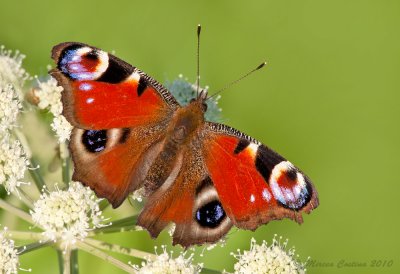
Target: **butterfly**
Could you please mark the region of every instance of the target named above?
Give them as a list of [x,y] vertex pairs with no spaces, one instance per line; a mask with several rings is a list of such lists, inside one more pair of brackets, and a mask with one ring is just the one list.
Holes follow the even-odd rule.
[[207,109],[207,92],[203,89],[187,106],[181,106],[164,86],[137,68],[102,50],[82,43],[66,42],[55,46],[51,54],[57,66],[49,72],[64,89],[62,93],[63,114],[74,127],[69,146],[74,164],[73,180],[79,181],[93,189],[97,196],[106,198],[116,209],[131,192],[142,188],[147,199],[136,223],[145,229],[155,238],[171,221],[176,225],[173,235],[173,243],[186,247],[197,244],[212,243],[224,237],[233,226],[243,229],[253,230],[269,221],[286,217],[302,224],[302,212],[308,213],[319,205],[317,191],[307,176],[290,162],[255,139],[227,125],[205,121],[204,116]]

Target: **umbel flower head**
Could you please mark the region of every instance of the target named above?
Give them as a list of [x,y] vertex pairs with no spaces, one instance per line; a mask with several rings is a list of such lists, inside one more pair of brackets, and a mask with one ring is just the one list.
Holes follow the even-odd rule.
[[18,252],[14,245],[14,241],[9,239],[5,238],[4,234],[6,234],[3,232],[1,233],[0,234],[0,240],[1,244],[0,249],[0,273],[9,274],[13,274],[18,272],[19,266],[19,261]]
[[12,193],[19,194],[18,189],[22,184],[26,184],[22,180],[29,163],[25,156],[22,146],[18,140],[13,140],[8,133],[0,135],[1,139],[0,140],[0,184],[2,184],[6,190],[8,194]]
[[[189,104],[190,100],[197,97],[197,86],[188,82],[186,78],[185,80],[182,75],[179,75],[179,78],[171,82],[166,83],[166,86],[171,92],[180,105],[185,105]],[[221,97],[218,95],[206,101],[207,105],[207,110],[205,114],[205,120],[213,122],[221,122],[222,118],[221,117],[221,109],[218,105],[218,101]],[[200,87],[200,90],[204,89],[208,90],[207,86],[204,88]]]
[[235,273],[238,274],[257,273],[274,274],[286,273],[289,274],[306,273],[305,264],[307,263],[301,263],[297,261],[295,250],[294,248],[287,250],[287,246],[288,240],[282,243],[281,242],[281,236],[278,241],[275,234],[271,245],[268,245],[266,241],[263,241],[261,245],[257,244],[254,238],[251,241],[251,246],[249,251],[244,251],[242,254],[239,249],[237,254],[232,254],[238,261],[234,266]]
[[89,188],[83,186],[78,182],[71,182],[68,190],[61,190],[57,189],[54,191],[42,194],[39,199],[34,204],[34,208],[30,211],[33,221],[44,229],[43,235],[48,239],[59,243],[62,248],[66,249],[73,246],[77,241],[83,240],[87,236],[89,231],[95,228],[104,226],[103,222],[104,218],[99,207],[99,200]]
[[0,46],[0,82],[12,85],[15,89],[20,99],[24,98],[23,97],[23,93],[22,89],[24,85],[26,80],[30,78],[29,74],[22,67],[22,62],[25,56],[21,54],[17,51],[13,54],[11,50],[5,50],[5,46]]
[[58,86],[57,82],[54,78],[50,77],[47,81],[42,82],[38,80],[38,87],[33,90],[33,96],[38,100],[38,104],[37,104],[40,109],[47,109],[53,114],[54,118],[51,127],[56,134],[60,143],[62,143],[69,139],[71,134],[72,128],[71,124],[61,115],[63,108],[61,101],[61,93],[64,89],[60,86]]
[[168,253],[165,246],[162,247],[163,252],[156,257],[156,259],[147,259],[147,261],[142,263],[141,267],[135,265],[134,268],[138,274],[196,274],[201,272],[202,267],[201,263],[196,265],[192,263],[193,259],[193,255],[186,257],[186,253],[182,252],[178,257],[174,258],[172,252]]
[[6,131],[11,129],[16,126],[17,116],[22,106],[21,102],[19,100],[18,95],[14,88],[12,84],[5,84],[0,82],[0,135],[4,134]]

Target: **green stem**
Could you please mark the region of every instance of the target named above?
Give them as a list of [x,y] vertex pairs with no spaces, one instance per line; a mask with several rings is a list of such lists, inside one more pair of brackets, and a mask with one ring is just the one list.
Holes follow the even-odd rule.
[[33,180],[39,191],[40,193],[45,185],[45,183],[43,177],[40,172],[39,167],[39,165],[36,159],[32,156],[29,160],[30,161],[30,165],[29,172]]
[[37,242],[33,243],[23,246],[18,247],[18,254],[20,255],[24,255],[22,254],[28,253],[35,250],[48,246],[53,244],[53,242],[49,241],[45,241],[47,242]]
[[[215,270],[204,268],[203,268],[201,272],[203,274],[218,274],[223,273],[220,271]],[[224,272],[225,273],[230,273],[228,272]]]
[[21,195],[21,199],[29,208],[33,208],[33,201],[25,191],[21,188],[17,191],[19,191]]
[[71,274],[79,274],[78,256],[78,249],[75,249],[71,251],[71,261],[70,265],[71,269],[70,268]]
[[138,215],[134,215],[116,221],[111,224],[111,225],[103,227],[98,228],[93,230],[93,234],[97,234],[110,233],[128,231],[136,230],[136,223]]
[[61,250],[57,250],[57,254],[59,266],[59,273],[62,274],[63,274],[64,268],[64,261],[63,252]]
[[78,242],[77,245],[79,248],[88,253],[98,257],[99,258],[110,263],[119,268],[129,273],[135,273],[134,269],[130,266],[115,258],[88,244],[84,242]]
[[21,131],[16,128],[15,128],[13,132],[16,137],[20,142],[24,150],[26,156],[30,163],[30,168],[28,169],[32,178],[37,186],[40,192],[45,184],[43,178],[38,170],[38,165],[36,160],[32,155],[28,142],[25,136]]
[[43,235],[41,233],[33,232],[18,231],[12,230],[6,230],[5,234],[6,232],[7,237],[17,240],[31,240],[40,241],[43,239]]
[[62,161],[62,178],[65,185],[68,186],[70,182],[71,178],[70,177],[70,159],[68,154],[69,154],[65,143],[61,143],[60,146],[60,157]]
[[121,254],[135,257],[141,259],[148,259],[146,258],[152,259],[156,259],[157,257],[155,254],[149,253],[135,249],[119,246],[121,245],[112,244],[90,238],[86,238],[84,241],[92,246],[103,250],[117,253]]
[[30,215],[29,214],[14,206],[6,202],[5,200],[1,199],[0,200],[0,208],[2,208],[19,217],[29,223],[34,224],[34,223]]
[[65,250],[62,252],[63,260],[63,274],[70,274],[71,272],[71,250],[69,249]]

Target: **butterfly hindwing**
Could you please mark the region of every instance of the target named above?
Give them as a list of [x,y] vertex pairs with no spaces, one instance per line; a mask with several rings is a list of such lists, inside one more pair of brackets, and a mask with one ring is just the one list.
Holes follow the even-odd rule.
[[106,198],[112,204],[114,208],[119,206],[130,192],[134,191],[142,186],[142,182],[149,168],[146,162],[151,162],[161,150],[160,143],[163,137],[165,124],[160,124],[154,128],[142,127],[117,129],[99,130],[87,130],[75,128],[72,134],[70,144],[70,148],[75,168],[73,176],[73,180],[79,181],[90,187],[96,192],[97,196]]
[[297,168],[291,163],[275,152],[252,138],[234,129],[224,125],[208,122],[205,126],[203,152],[205,164],[227,214],[235,225],[241,228],[254,230],[260,225],[275,219],[290,218],[300,223],[302,222],[301,212],[308,213],[318,206],[318,195],[310,180]]
[[173,236],[173,243],[187,247],[194,244],[213,243],[217,241],[227,233],[232,226],[232,223],[222,208],[220,200],[212,182],[205,169],[201,154],[200,139],[196,139],[178,156],[178,160],[175,168],[178,172],[172,172],[171,177],[167,179],[162,186],[149,196],[144,208],[138,219],[138,224],[148,230],[153,237],[157,237],[160,232],[171,222],[175,223],[175,228]]
[[101,130],[103,129],[131,127],[156,124],[169,118],[178,105],[170,93],[159,83],[141,71],[118,58],[97,48],[80,43],[68,42],[53,47],[52,56],[58,66],[51,71],[51,75],[57,79],[64,89],[62,93],[63,108],[63,114],[71,124],[80,128]]

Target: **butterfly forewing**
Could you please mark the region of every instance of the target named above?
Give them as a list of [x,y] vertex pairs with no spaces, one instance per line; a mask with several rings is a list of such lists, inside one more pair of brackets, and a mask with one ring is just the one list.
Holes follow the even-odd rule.
[[58,67],[50,72],[64,88],[62,95],[63,105],[63,113],[70,123],[80,128],[93,129],[99,130],[104,129],[154,125],[169,119],[175,109],[180,107],[170,93],[159,83],[141,71],[118,58],[99,49],[80,43],[63,43],[53,47],[52,56]]

